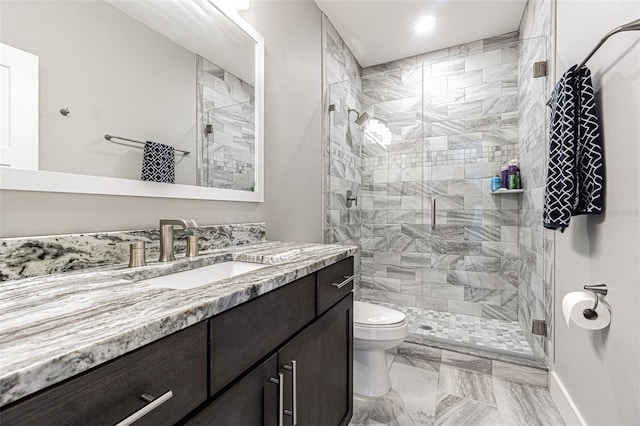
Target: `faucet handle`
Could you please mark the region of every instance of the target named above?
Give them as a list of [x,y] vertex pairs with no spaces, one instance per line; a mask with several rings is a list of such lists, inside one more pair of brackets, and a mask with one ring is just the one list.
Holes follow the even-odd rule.
[[186,256],[190,258],[199,256],[198,237],[197,235],[188,235],[187,237]]
[[145,241],[137,241],[130,244],[130,252],[129,267],[133,267],[144,266],[146,265],[145,248]]

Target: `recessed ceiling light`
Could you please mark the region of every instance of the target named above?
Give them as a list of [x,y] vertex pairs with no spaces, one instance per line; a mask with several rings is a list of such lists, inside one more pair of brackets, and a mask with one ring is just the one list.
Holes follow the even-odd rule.
[[245,11],[249,9],[250,7],[250,0],[236,0],[234,3],[234,7],[238,10]]
[[430,15],[419,18],[414,27],[416,34],[420,35],[424,35],[429,33],[434,30],[437,22],[437,17]]
[[222,0],[222,4],[223,2],[227,7],[240,11],[245,11],[249,9],[250,7],[250,0]]

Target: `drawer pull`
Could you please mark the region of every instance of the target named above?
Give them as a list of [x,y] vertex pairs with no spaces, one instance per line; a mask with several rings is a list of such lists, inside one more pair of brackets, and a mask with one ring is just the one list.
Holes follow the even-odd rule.
[[287,365],[282,366],[287,370],[292,371],[292,411],[286,410],[284,412],[285,414],[292,417],[292,426],[297,426],[297,362],[294,360],[291,361],[291,366]]
[[145,406],[120,422],[115,425],[118,426],[128,426],[132,424],[160,406],[161,405],[173,397],[171,389],[157,398],[154,399],[151,395],[147,394],[141,395],[141,399],[145,401],[149,402],[149,404]]
[[279,373],[277,378],[270,378],[270,382],[273,383],[278,384],[279,388],[278,393],[278,426],[283,426],[283,411],[284,385],[284,377],[283,373]]
[[337,289],[341,289],[342,288],[354,280],[354,276],[353,275],[351,276],[346,276],[342,278],[345,278],[344,281],[343,281],[339,283],[335,283],[331,284],[333,286],[337,288]]

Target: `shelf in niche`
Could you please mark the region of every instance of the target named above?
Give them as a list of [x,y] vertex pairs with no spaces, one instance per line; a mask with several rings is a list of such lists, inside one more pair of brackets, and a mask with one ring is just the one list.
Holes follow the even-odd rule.
[[491,192],[491,195],[501,195],[512,194],[521,193],[525,192],[525,189],[512,189],[508,190],[500,190],[493,192]]

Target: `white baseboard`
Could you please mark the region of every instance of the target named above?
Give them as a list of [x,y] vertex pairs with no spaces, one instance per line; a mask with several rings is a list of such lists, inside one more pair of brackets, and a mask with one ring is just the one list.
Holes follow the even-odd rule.
[[549,371],[549,388],[551,396],[564,421],[567,426],[587,426],[587,424],[577,408],[562,382],[554,371]]

